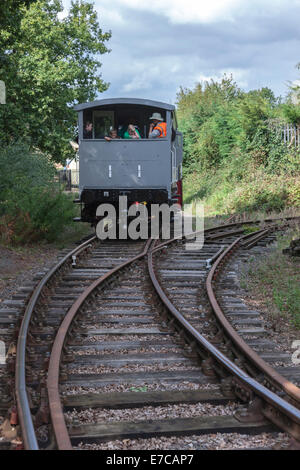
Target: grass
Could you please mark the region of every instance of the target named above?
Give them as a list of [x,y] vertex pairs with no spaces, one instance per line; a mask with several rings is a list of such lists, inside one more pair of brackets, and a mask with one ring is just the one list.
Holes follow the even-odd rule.
[[55,242],[53,242],[53,246],[59,249],[62,249],[78,241],[84,237],[94,233],[94,231],[88,223],[74,222],[72,224],[68,225],[65,229],[57,238]]
[[0,242],[0,246],[1,246],[14,252],[19,256],[31,254],[33,255],[38,254],[40,249],[49,247],[50,248],[63,249],[77,242],[83,238],[89,235],[95,233],[88,223],[81,223],[71,222],[70,225],[66,226],[62,232],[58,234],[56,239],[52,243],[45,240],[36,241],[35,243],[30,243],[26,245],[17,245]]
[[[241,213],[227,214],[221,214],[213,216],[207,216],[205,213],[204,220],[204,228],[207,229],[225,224],[252,221],[257,221],[259,225],[252,225],[244,226],[245,234],[253,232],[257,230],[265,227],[264,219],[276,219],[290,217],[300,217],[300,208],[294,208],[290,207],[278,212],[274,211],[268,213],[261,211],[257,211],[250,213],[245,212]],[[193,215],[194,218],[200,217],[192,213],[191,206],[187,208],[184,206],[184,211],[188,216]],[[196,224],[193,220],[193,229],[195,229]],[[281,222],[279,220],[278,224],[279,226]]]
[[281,254],[282,250],[290,245],[290,241],[294,238],[300,238],[300,227],[295,228],[286,234],[278,237],[277,244],[265,258],[256,260],[256,258],[249,260],[249,266],[243,275],[241,285],[248,290],[250,296],[255,298],[257,295],[263,298],[263,302],[270,312],[274,319],[281,317],[288,320],[297,330],[300,330],[300,258]]
[[250,234],[255,232],[260,229],[259,228],[257,225],[245,225],[244,227],[243,225],[244,233],[245,235]]
[[256,164],[254,160],[245,158],[239,162],[238,169],[234,159],[229,159],[223,162],[219,167],[201,171],[200,167],[191,169],[188,173],[186,168],[183,183],[184,204],[199,203],[204,205],[206,217],[214,216],[261,212],[266,213],[279,212],[287,208],[300,207],[300,151],[295,158],[295,167],[279,168],[277,173],[271,173],[262,165]]

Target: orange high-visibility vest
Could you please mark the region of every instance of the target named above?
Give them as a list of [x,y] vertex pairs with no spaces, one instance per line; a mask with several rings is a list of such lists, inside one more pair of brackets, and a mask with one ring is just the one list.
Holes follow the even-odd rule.
[[154,130],[159,130],[160,132],[159,138],[163,138],[167,137],[167,126],[166,122],[161,122],[157,124],[156,125],[153,129]]

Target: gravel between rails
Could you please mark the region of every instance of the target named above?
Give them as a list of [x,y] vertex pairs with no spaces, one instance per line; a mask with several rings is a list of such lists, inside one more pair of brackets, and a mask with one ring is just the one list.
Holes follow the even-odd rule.
[[150,348],[130,349],[132,350],[126,349],[121,349],[114,352],[111,350],[104,350],[100,351],[92,348],[87,350],[80,350],[74,351],[74,356],[82,356],[95,355],[100,357],[103,356],[116,354],[116,352],[120,355],[125,356],[123,355],[139,354],[152,353],[150,352],[163,354],[166,353],[181,353],[183,352],[182,348],[177,347],[167,348],[164,347],[157,349],[154,347],[148,347]]
[[[171,342],[176,343],[176,339],[180,341],[179,335],[165,335],[158,338],[157,335],[126,335],[126,341],[134,341],[145,342],[158,341],[162,343],[165,342]],[[93,343],[98,343],[104,341],[108,339],[106,335],[92,335],[82,339],[82,344]],[[116,342],[120,341],[121,335],[109,335],[109,342],[117,341]]]
[[[128,318],[128,315],[123,311],[119,313],[121,314],[115,315],[107,315],[104,310],[103,312],[100,313],[105,317],[105,321],[110,320],[120,320]],[[150,315],[138,315],[139,320],[140,319],[149,320],[154,321],[152,320],[157,320],[158,318],[157,314],[154,313]],[[96,318],[96,315],[99,319],[99,315],[98,314],[89,314],[89,318]],[[86,317],[85,315],[84,321],[86,322]],[[105,323],[101,323],[102,326]]]
[[189,390],[219,390],[219,384],[201,384],[193,382],[185,381],[178,383],[170,383],[162,381],[158,383],[153,383],[149,384],[145,381],[144,383],[140,383],[135,385],[131,383],[113,384],[103,386],[95,387],[72,385],[73,386],[65,385],[61,385],[60,388],[61,394],[64,396],[80,395],[92,393],[100,393],[123,392],[140,392],[141,390],[146,391],[171,391],[176,390],[180,391]]
[[151,365],[141,365],[135,364],[125,365],[121,367],[92,366],[84,366],[69,367],[66,369],[69,374],[104,374],[111,373],[134,372],[139,372],[162,371],[190,370],[198,370],[201,372],[200,366],[193,366],[178,362],[171,365],[163,363],[159,363]]
[[[100,329],[104,331],[107,330],[114,330],[112,329],[119,330],[120,328],[120,324],[116,323],[117,324],[108,323],[102,322],[104,323],[94,323],[92,324],[83,322],[79,325],[84,329],[86,329],[90,331],[94,330],[98,330]],[[135,328],[138,332],[139,328],[140,330],[144,330],[145,327],[142,327],[140,323],[130,323],[128,327],[133,328]],[[162,329],[161,325],[158,326],[157,323],[147,323],[146,327],[149,328],[157,328]]]
[[250,449],[269,449],[276,445],[286,449],[289,443],[289,437],[283,433],[264,433],[258,436],[252,436],[234,433],[222,434],[218,433],[216,434],[201,435],[199,436],[195,435],[182,437],[174,437],[176,436],[145,439],[129,439],[110,441],[99,444],[87,444],[81,443],[72,449],[76,450],[217,450]]
[[237,408],[237,404],[233,403],[217,406],[209,404],[198,403],[196,404],[186,404],[180,403],[180,404],[161,406],[147,406],[140,408],[118,409],[104,409],[98,408],[82,410],[82,411],[73,410],[65,413],[65,417],[68,424],[83,424],[115,421],[119,422],[130,421],[135,421],[156,420],[182,418],[190,418],[204,416],[219,416],[232,415]]

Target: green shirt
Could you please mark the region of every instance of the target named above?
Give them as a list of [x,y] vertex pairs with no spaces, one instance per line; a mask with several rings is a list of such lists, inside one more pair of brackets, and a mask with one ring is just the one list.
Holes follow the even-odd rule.
[[[126,130],[123,135],[123,138],[126,139],[131,139],[133,138],[129,135],[128,130]],[[136,132],[139,137],[140,138],[141,138],[140,134],[137,128],[136,131]]]

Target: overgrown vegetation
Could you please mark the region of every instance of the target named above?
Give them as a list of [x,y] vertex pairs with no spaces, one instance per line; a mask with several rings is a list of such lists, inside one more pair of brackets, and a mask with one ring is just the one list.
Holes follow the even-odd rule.
[[33,152],[24,144],[19,143],[6,147],[0,147],[0,240],[5,243],[19,244],[44,240],[51,242],[57,239],[67,225],[73,223],[72,219],[75,214],[72,197],[62,192],[54,178],[55,168],[49,157],[37,152]]
[[106,45],[112,33],[102,31],[94,4],[88,0],[71,0],[68,14],[62,14],[64,10],[62,0],[8,0],[1,2],[0,13],[0,80],[4,80],[6,87],[6,104],[0,105],[0,241],[7,244],[19,244],[44,240],[50,242],[60,239],[67,226],[68,238],[72,238],[72,220],[76,210],[70,196],[66,195],[55,182],[55,169],[52,162],[64,163],[67,158],[74,158],[74,153],[68,142],[76,135],[77,114],[73,109],[74,104],[95,99],[98,93],[108,89],[108,84],[103,81],[99,70],[101,66],[99,59],[102,54],[109,52]]
[[105,44],[112,34],[102,32],[93,3],[87,0],[72,0],[69,13],[62,19],[63,5],[61,0],[7,0],[1,2],[0,25],[0,79],[6,83],[7,104],[0,106],[0,141],[7,144],[21,138],[31,146],[52,156],[55,161],[63,163],[68,158],[73,158],[73,152],[68,141],[73,138],[77,121],[77,113],[72,109],[75,103],[93,100],[99,92],[106,90],[108,86],[102,79],[99,70],[101,66],[99,59],[100,55],[109,52]]
[[261,297],[270,314],[274,320],[281,318],[286,319],[298,329],[300,329],[300,258],[287,256],[282,254],[282,249],[288,246],[291,239],[300,237],[300,230],[299,229],[278,238],[278,245],[266,256],[259,260],[253,259],[243,277],[243,284],[254,298]]
[[180,127],[184,135],[184,159],[183,166],[185,203],[195,199],[204,201],[206,206],[206,214],[215,214],[262,210],[264,211],[281,210],[286,206],[300,206],[300,152],[283,144],[276,128],[286,122],[300,123],[299,106],[295,105],[289,99],[285,104],[275,97],[270,89],[264,88],[246,93],[240,90],[232,78],[225,76],[220,83],[212,81],[204,84],[198,84],[194,90],[181,89],[178,95],[178,112]]

